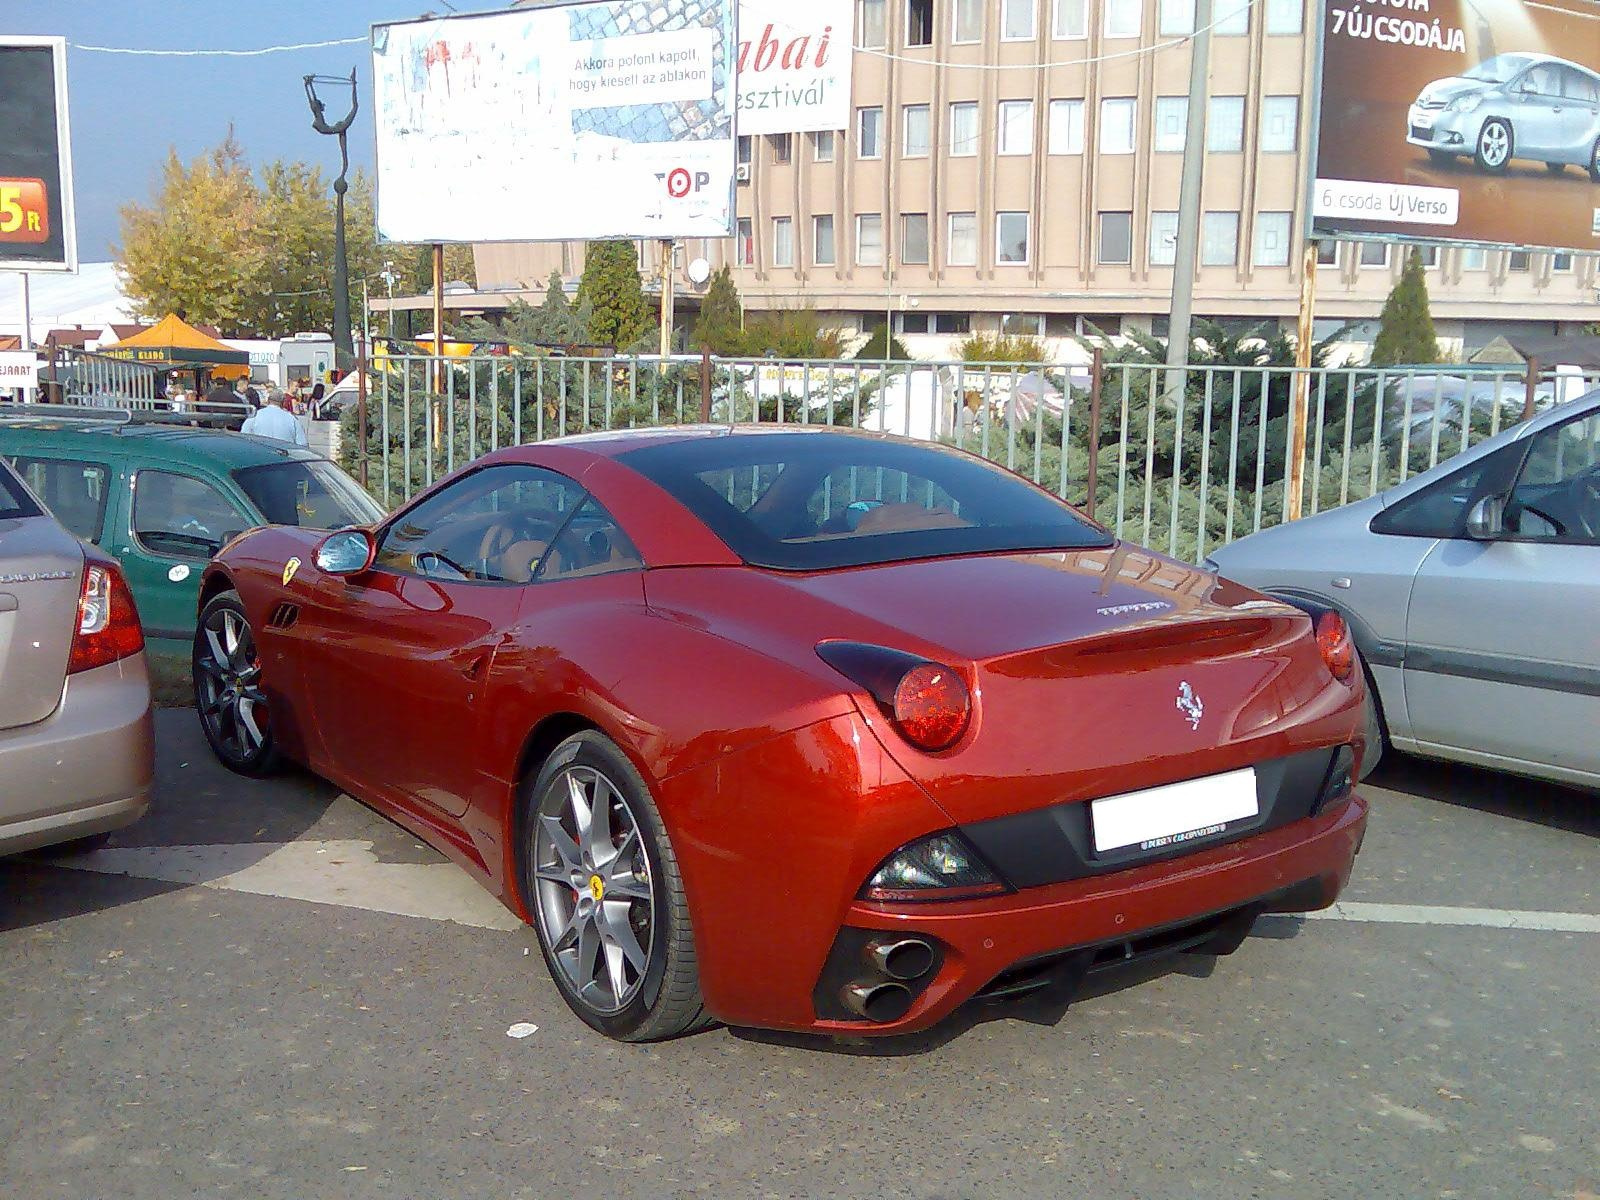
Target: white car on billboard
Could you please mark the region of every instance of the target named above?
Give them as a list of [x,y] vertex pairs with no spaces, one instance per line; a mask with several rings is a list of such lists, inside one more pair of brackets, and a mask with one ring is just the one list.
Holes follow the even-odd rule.
[[1425,149],[1435,164],[1470,155],[1481,170],[1502,174],[1513,159],[1542,161],[1553,174],[1571,165],[1586,169],[1593,180],[1600,183],[1600,74],[1582,65],[1544,54],[1508,53],[1493,56],[1457,76],[1436,80],[1425,86],[1408,112],[1407,142]]

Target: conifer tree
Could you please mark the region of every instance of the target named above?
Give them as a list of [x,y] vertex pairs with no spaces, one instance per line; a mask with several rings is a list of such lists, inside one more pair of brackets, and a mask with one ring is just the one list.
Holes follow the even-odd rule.
[[587,305],[590,311],[588,328],[591,341],[613,346],[620,351],[630,351],[650,332],[651,316],[640,276],[637,246],[630,240],[609,240],[588,243],[585,266],[578,294],[580,307]]
[[1372,366],[1407,365],[1437,363],[1440,357],[1429,305],[1429,300],[1420,251],[1413,250],[1399,280],[1386,300],[1380,319],[1380,328],[1371,359]]

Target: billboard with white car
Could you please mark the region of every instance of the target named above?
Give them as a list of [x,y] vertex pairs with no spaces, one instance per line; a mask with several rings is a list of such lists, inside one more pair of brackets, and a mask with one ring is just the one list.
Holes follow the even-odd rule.
[[1320,108],[1312,202],[1312,237],[1398,237],[1600,252],[1600,5],[1590,0],[1495,1],[1445,0],[1324,0]]

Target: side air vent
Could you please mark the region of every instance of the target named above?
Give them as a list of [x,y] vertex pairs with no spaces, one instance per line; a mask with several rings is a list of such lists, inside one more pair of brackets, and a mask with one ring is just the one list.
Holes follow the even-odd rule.
[[282,631],[292,628],[298,620],[299,612],[299,605],[285,602],[277,605],[270,616],[268,622],[269,627]]

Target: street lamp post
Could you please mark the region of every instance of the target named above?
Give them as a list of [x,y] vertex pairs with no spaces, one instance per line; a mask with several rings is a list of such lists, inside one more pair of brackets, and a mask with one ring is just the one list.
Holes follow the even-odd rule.
[[[333,186],[336,195],[333,336],[336,363],[341,371],[349,371],[354,357],[349,301],[348,264],[345,231],[345,197],[347,190],[348,156],[347,133],[358,110],[356,72],[354,67],[348,78],[311,75],[302,78],[313,117],[313,127],[318,133],[338,137],[342,168]],[[342,119],[330,123],[327,119],[324,101],[316,94],[318,84],[349,88],[349,111]]]

